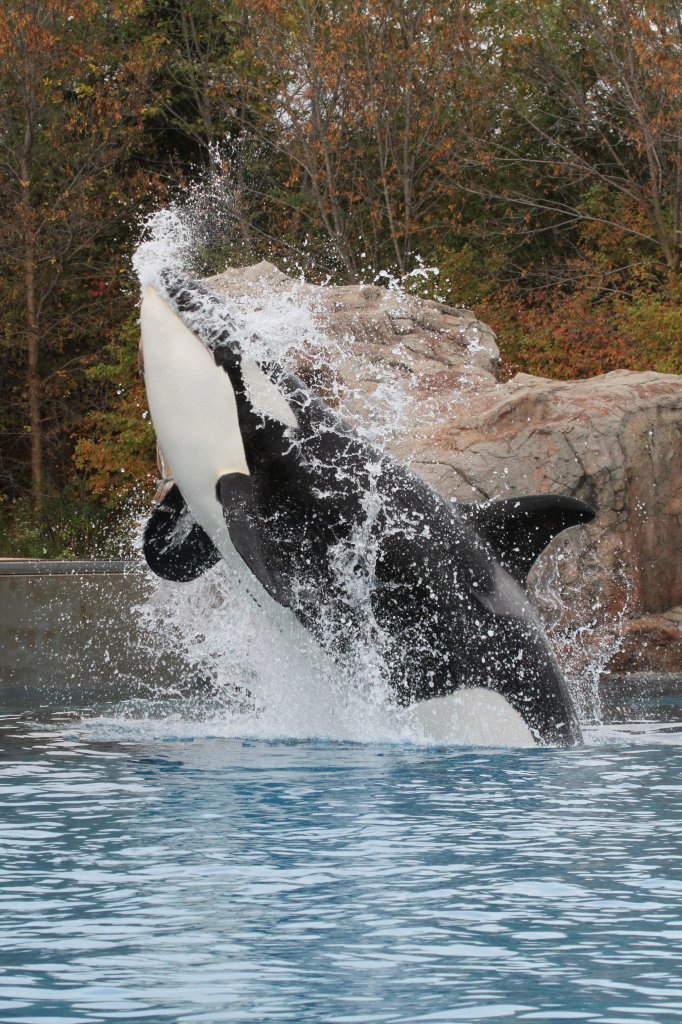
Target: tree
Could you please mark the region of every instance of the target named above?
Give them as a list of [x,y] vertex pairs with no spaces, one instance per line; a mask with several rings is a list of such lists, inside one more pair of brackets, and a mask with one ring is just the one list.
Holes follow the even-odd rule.
[[131,35],[137,4],[117,5],[98,0],[0,0],[0,80],[4,102],[0,106],[0,198],[5,212],[0,227],[0,258],[6,314],[2,338],[5,366],[16,372],[20,358],[25,360],[25,401],[17,383],[4,401],[19,398],[26,415],[23,425],[5,410],[5,431],[12,454],[7,456],[5,486],[20,494],[24,487],[21,470],[26,435],[30,438],[30,489],[35,513],[40,515],[46,486],[45,459],[45,420],[56,412],[45,405],[55,397],[54,385],[96,342],[117,291],[120,267],[103,248],[105,238],[118,252],[133,202],[146,182],[129,165],[140,138],[151,65],[143,44]]
[[282,5],[272,0],[256,0],[257,51],[263,62],[278,69],[281,85],[274,115],[278,125],[278,144],[287,155],[292,169],[287,184],[291,197],[296,187],[305,201],[313,234],[321,226],[327,244],[332,244],[341,277],[355,281],[368,270],[391,267],[401,276],[412,270],[416,243],[434,232],[453,213],[443,189],[445,175],[457,153],[458,136],[451,127],[466,109],[467,96],[463,56],[469,43],[466,4],[444,5],[425,0],[405,4],[397,0],[299,0],[293,5]]
[[516,1],[496,11],[494,43],[471,58],[498,86],[496,129],[474,140],[478,152],[467,181],[459,180],[460,187],[519,213],[518,227],[530,232],[576,232],[588,225],[634,242],[639,247],[631,258],[659,264],[673,281],[678,277],[682,253],[682,9],[676,0],[550,0],[532,6]]

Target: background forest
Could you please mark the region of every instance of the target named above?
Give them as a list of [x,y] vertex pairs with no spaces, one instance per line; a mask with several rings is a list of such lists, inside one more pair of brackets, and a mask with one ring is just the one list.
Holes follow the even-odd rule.
[[520,370],[557,378],[583,377],[621,367],[682,373],[682,4],[677,0],[452,0],[125,0],[0,0],[0,555],[62,556],[116,552],[127,520],[153,493],[154,444],[137,369],[137,283],[130,264],[144,217],[208,177],[216,208],[197,271],[212,272],[266,258],[313,281],[370,281],[381,271],[403,280],[405,288],[472,308],[497,331],[507,374]]

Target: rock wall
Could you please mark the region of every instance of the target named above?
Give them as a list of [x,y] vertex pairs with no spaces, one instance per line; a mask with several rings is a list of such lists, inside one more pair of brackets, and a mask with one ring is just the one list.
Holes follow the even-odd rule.
[[217,292],[250,300],[290,294],[293,302],[306,304],[325,335],[336,343],[337,356],[322,375],[316,369],[316,353],[301,354],[299,370],[331,402],[341,397],[345,411],[371,420],[373,405],[384,401],[387,380],[403,394],[403,416],[386,439],[391,450],[445,495],[465,502],[540,492],[571,494],[594,504],[600,514],[591,526],[558,537],[532,570],[531,588],[555,639],[584,630],[586,657],[593,658],[595,643],[611,650],[611,669],[682,671],[682,378],[672,375],[618,371],[584,381],[558,382],[519,373],[506,384],[496,378],[499,356],[494,333],[470,312],[373,286],[315,286],[293,281],[268,263],[229,271],[206,281]]

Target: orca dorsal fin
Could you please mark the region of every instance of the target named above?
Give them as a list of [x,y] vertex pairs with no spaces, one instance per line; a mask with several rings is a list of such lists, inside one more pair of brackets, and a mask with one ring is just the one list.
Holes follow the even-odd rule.
[[197,578],[216,563],[221,556],[205,531],[193,518],[178,487],[175,483],[162,500],[153,510],[145,526],[143,536],[143,552],[147,563],[154,573],[163,578],[177,582],[186,582]]
[[520,497],[494,500],[467,507],[464,513],[466,519],[491,546],[502,564],[520,584],[525,585],[526,578],[534,562],[553,538],[564,530],[577,525],[592,522],[596,513],[593,507],[578,499],[559,495],[529,495]]

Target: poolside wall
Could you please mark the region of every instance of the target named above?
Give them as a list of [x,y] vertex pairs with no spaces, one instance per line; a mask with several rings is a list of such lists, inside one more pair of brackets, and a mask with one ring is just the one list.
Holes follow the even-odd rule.
[[135,609],[151,587],[145,572],[134,563],[111,560],[70,561],[0,560],[0,700],[10,704],[15,697],[49,704],[52,699],[70,699],[80,704],[90,699],[108,699],[143,691],[159,681],[171,683],[182,675],[182,666],[156,654],[153,639],[145,634]]

